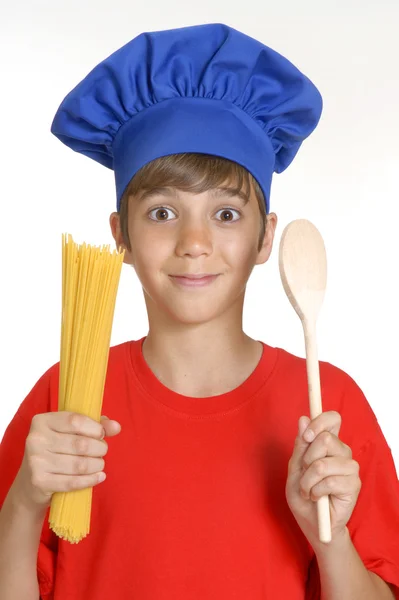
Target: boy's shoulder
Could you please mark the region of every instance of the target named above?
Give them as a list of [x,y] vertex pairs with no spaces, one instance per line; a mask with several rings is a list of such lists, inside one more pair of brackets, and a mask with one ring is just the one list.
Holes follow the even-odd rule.
[[[33,414],[38,414],[42,412],[52,412],[58,410],[59,385],[60,367],[60,362],[59,360],[49,366],[46,371],[42,373],[21,403],[17,411],[23,418],[31,420]],[[125,369],[128,361],[132,346],[139,344],[141,340],[130,340],[110,346],[109,352],[107,370],[107,377],[113,379],[121,370]]]
[[[319,358],[318,362],[321,384],[321,386],[325,385],[331,387],[339,388],[343,390],[357,385],[351,375],[341,367],[334,363]],[[281,347],[277,347],[278,355],[278,368],[283,372],[292,377],[305,378],[307,381],[307,364],[306,357],[298,355]]]
[[[347,371],[333,363],[323,360],[319,360],[320,387],[323,412],[330,411],[338,411],[342,419],[341,433],[351,440],[359,434],[366,439],[371,439],[380,436],[381,432],[378,420],[365,394],[359,384]],[[302,393],[308,398],[308,384],[306,359],[279,347],[279,382],[288,381],[288,385],[293,394]]]
[[108,358],[107,373],[107,377],[112,376],[113,372],[123,369],[130,369],[132,360],[134,355],[140,352],[142,342],[144,338],[138,338],[140,339],[127,340],[110,346]]
[[131,352],[131,347],[139,344],[141,340],[137,339],[138,340],[127,340],[110,346],[108,359],[108,363],[118,362],[123,357],[127,355]]

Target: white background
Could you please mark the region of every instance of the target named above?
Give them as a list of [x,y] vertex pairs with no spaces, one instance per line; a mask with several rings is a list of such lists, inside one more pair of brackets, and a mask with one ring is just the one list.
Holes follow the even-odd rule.
[[[324,97],[324,112],[316,132],[304,143],[296,159],[284,174],[274,176],[270,208],[280,217],[274,249],[268,264],[256,267],[248,284],[243,326],[247,334],[304,357],[302,324],[285,296],[278,270],[278,246],[284,226],[295,218],[308,218],[323,234],[328,254],[328,289],[318,323],[319,358],[345,369],[362,388],[378,419],[399,468],[398,317],[398,248],[396,243],[399,191],[399,77],[397,63],[399,55],[399,3],[395,0],[349,0],[326,3],[315,0],[234,3],[218,1],[137,3],[118,0],[72,0],[61,2],[5,1],[0,11],[1,210],[0,437],[33,384],[59,357],[61,301],[61,233],[70,232],[78,243],[114,244],[107,219],[116,206],[113,172],[66,147],[49,132],[53,117],[64,96],[98,63],[141,32],[221,21],[258,39],[286,56],[314,81]],[[147,334],[147,320],[140,284],[133,270],[124,265],[117,300],[111,345]]]

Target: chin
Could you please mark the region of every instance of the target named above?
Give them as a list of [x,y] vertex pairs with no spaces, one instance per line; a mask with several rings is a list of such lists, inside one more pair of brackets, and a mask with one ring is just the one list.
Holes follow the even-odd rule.
[[214,310],[210,311],[209,308],[202,311],[197,309],[189,310],[188,309],[176,311],[176,306],[174,310],[168,309],[167,314],[168,318],[172,320],[176,323],[188,325],[199,325],[207,323],[216,319],[223,311],[218,312]]
[[165,304],[165,300],[158,304],[158,309],[165,314],[168,319],[174,322],[189,325],[198,325],[210,322],[216,319],[225,313],[228,308],[224,302],[218,302],[208,299],[199,301],[193,297],[191,302],[183,301],[177,301]]
[[169,320],[173,322],[189,325],[198,325],[208,323],[219,318],[232,310],[237,303],[242,305],[245,292],[245,285],[241,288],[230,288],[209,293],[203,290],[196,292],[196,291],[173,293],[171,295],[170,290],[151,290],[153,293],[143,288],[148,311],[155,319],[157,314],[159,315],[163,314]]

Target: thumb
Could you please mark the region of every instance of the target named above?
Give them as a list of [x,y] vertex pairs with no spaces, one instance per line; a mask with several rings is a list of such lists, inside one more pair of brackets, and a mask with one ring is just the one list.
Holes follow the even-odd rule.
[[302,437],[305,431],[309,424],[310,424],[311,420],[309,417],[305,416],[301,416],[298,422],[298,435],[302,440]]
[[120,433],[121,429],[121,427],[120,423],[114,420],[110,420],[108,416],[102,415],[100,418],[100,422],[102,425],[104,429],[104,437],[111,437],[116,435]]
[[310,443],[305,441],[302,436],[311,421],[309,417],[305,416],[301,416],[298,423],[298,433],[295,442],[294,450],[289,464],[289,475],[302,470],[302,459]]

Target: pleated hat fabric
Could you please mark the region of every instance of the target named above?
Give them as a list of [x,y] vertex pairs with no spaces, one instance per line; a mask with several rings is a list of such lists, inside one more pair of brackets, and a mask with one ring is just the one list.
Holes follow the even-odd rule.
[[176,153],[193,152],[216,155],[239,163],[256,178],[265,196],[266,212],[270,212],[270,190],[273,172],[283,172],[293,160],[303,141],[316,127],[322,113],[322,98],[314,84],[287,59],[259,41],[225,24],[213,23],[158,31],[141,33],[95,66],[81,82],[67,94],[57,110],[50,131],[71,149],[87,156],[114,171],[116,190],[116,205],[118,212],[123,193],[132,178],[139,169],[154,159]]

